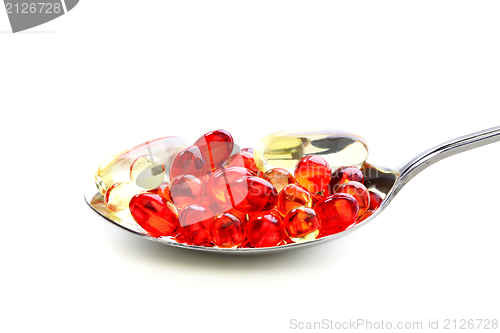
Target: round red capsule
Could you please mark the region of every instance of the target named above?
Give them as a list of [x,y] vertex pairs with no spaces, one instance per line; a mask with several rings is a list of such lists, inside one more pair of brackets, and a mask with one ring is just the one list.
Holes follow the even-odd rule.
[[336,193],[344,193],[352,195],[357,201],[359,206],[358,217],[364,214],[368,209],[370,205],[370,195],[368,191],[364,185],[358,182],[354,181],[349,181],[342,184],[337,188]]
[[278,199],[278,193],[272,184],[266,180],[261,178],[252,176],[253,177],[243,177],[236,180],[230,184],[228,192],[226,192],[226,201],[231,203],[232,206],[237,210],[244,213],[252,213],[264,210],[268,210],[274,208]]
[[245,224],[237,217],[229,213],[223,213],[214,218],[213,223],[212,221],[210,232],[211,230],[212,240],[213,244],[219,247],[224,248],[236,248],[240,246],[246,239],[246,235]]
[[197,178],[201,178],[207,174],[206,168],[206,164],[205,159],[199,147],[195,146],[191,146],[183,149],[177,153],[172,161],[170,168],[169,174],[170,180],[171,180],[178,176],[183,175],[191,175]]
[[210,210],[195,204],[185,207],[181,212],[179,218],[180,226],[180,230],[186,243],[202,246],[210,245],[212,239],[210,231],[211,226],[214,216]]
[[281,168],[273,168],[264,173],[263,178],[267,180],[273,184],[276,188],[278,192],[281,192],[284,187],[290,184],[298,184],[293,176],[293,175],[286,170]]
[[320,228],[320,222],[319,218],[316,213],[312,208],[305,207],[296,207],[289,211],[284,218],[284,227],[285,231],[288,236],[292,241],[297,243],[307,241],[314,239],[318,236]]
[[255,175],[259,173],[260,171],[256,165],[253,156],[253,154],[247,151],[241,151],[237,153],[232,155],[231,155],[225,163],[224,166],[225,168],[232,167],[243,167],[249,170],[255,174]]
[[338,168],[332,172],[331,180],[329,184],[329,193],[334,194],[338,186],[348,181],[355,181],[364,184],[364,176],[360,169],[356,167],[352,166],[345,166]]
[[370,190],[369,191],[370,199],[370,203],[369,210],[374,210],[378,209],[378,208],[382,202],[382,200],[381,196],[377,192]]
[[208,167],[212,171],[213,171],[222,166],[224,162],[228,159],[232,152],[234,145],[234,141],[231,135],[227,131],[223,130],[216,130],[207,133],[200,137],[194,144],[195,146],[199,147],[204,157]]
[[142,193],[134,196],[131,200],[129,205],[131,214],[134,219],[147,233],[153,237],[169,236],[173,235],[179,225],[179,221],[176,209],[173,204],[168,201],[164,198],[158,195],[150,193]]
[[206,184],[206,196],[213,200],[219,204],[228,206],[232,201],[226,201],[226,194],[230,188],[229,185],[234,181],[242,177],[249,176],[254,176],[248,169],[240,167],[231,167],[226,169],[222,169],[213,174],[210,178]]
[[327,189],[331,178],[331,168],[326,160],[319,156],[313,155],[303,157],[299,160],[295,168],[294,177],[298,184],[302,186],[311,193],[321,193]]
[[191,175],[180,175],[173,179],[170,184],[170,195],[174,204],[178,209],[182,209],[187,206],[201,203],[204,198],[205,194],[205,190],[203,185],[199,179]]
[[319,237],[323,237],[344,231],[356,222],[356,218],[358,214],[359,207],[358,203],[354,197],[348,194],[342,193],[336,193],[326,197],[320,201],[313,207],[320,219],[321,225]]
[[284,238],[283,224],[280,214],[275,210],[269,210],[271,211],[260,212],[253,214],[247,224],[247,237],[250,244],[257,248],[277,246]]
[[296,207],[304,206],[311,207],[311,194],[307,190],[300,186],[295,184],[290,184],[285,187],[280,193],[278,199],[277,208],[281,215],[284,216],[291,210]]

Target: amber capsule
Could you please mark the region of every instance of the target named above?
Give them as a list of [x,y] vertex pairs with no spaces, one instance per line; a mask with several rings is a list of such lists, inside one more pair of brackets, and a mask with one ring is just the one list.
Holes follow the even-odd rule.
[[205,208],[195,204],[185,207],[180,213],[179,217],[181,233],[186,243],[202,246],[209,245],[212,239],[210,231],[210,228],[214,217],[212,212]]
[[142,193],[134,196],[130,202],[130,208],[131,214],[135,221],[152,237],[172,236],[179,226],[178,212],[172,203],[168,201],[164,198],[158,195],[150,193]]
[[311,198],[311,194],[307,190],[300,186],[295,184],[290,184],[285,187],[279,194],[278,199],[277,208],[281,215],[284,216],[291,210],[296,207],[305,206],[310,208],[312,203]]
[[133,184],[126,182],[120,182],[116,183],[108,189],[104,197],[104,200],[106,207],[110,213],[120,217],[125,217],[130,215],[129,203],[133,196],[139,193],[142,190]]
[[352,166],[344,166],[333,170],[331,180],[329,186],[329,193],[332,194],[336,192],[337,187],[348,181],[356,181],[364,185],[364,176],[360,169],[356,167]]
[[320,156],[310,155],[300,159],[295,168],[294,177],[298,184],[302,186],[311,193],[323,193],[328,187],[331,177],[331,169],[327,161]]
[[293,173],[295,166],[299,160],[305,156],[312,155],[319,155],[323,157],[333,169],[347,165],[351,165],[361,167],[368,157],[368,149],[365,140],[358,136],[344,132],[329,130],[295,130],[293,131],[280,132],[268,136],[261,140],[255,150],[254,155],[254,159],[260,170],[266,171],[272,168],[278,167],[286,169]]
[[354,181],[349,181],[344,183],[337,188],[336,193],[344,193],[352,195],[357,201],[359,206],[358,217],[364,214],[368,209],[370,205],[370,195],[368,191],[364,185],[358,182]]
[[230,156],[224,165],[225,168],[232,167],[243,167],[249,170],[255,174],[256,175],[260,172],[255,163],[253,156],[253,154],[247,151],[241,151],[239,152],[234,154]]
[[203,185],[200,180],[195,177],[191,175],[180,175],[173,179],[170,184],[170,195],[174,204],[178,209],[182,209],[187,206],[194,204],[198,204],[202,202],[204,198],[205,194],[205,190]]
[[234,145],[234,141],[231,135],[227,131],[223,130],[216,130],[207,133],[202,136],[196,141],[194,145],[200,148],[200,150],[204,156],[206,162],[209,169],[213,171],[222,166],[232,153]]
[[375,210],[379,207],[383,200],[379,193],[371,190],[369,190],[370,199],[370,203],[369,210]]
[[326,197],[317,203],[313,208],[320,219],[321,225],[319,238],[344,231],[350,227],[356,222],[356,218],[358,214],[359,207],[358,203],[354,197],[348,194],[342,193],[336,193]]
[[290,184],[295,184],[297,183],[293,175],[286,170],[282,168],[273,168],[264,173],[263,178],[267,180],[273,184],[279,193],[286,186]]
[[278,193],[272,184],[266,180],[258,177],[253,176],[251,177],[242,177],[230,183],[228,191],[226,193],[226,201],[231,203],[232,206],[237,210],[244,213],[252,213],[264,210],[272,209],[278,200]]
[[276,210],[271,210],[269,211],[259,212],[252,215],[247,223],[247,237],[250,244],[256,248],[277,246],[284,238],[284,234],[282,218]]
[[229,184],[241,177],[250,176],[254,176],[248,169],[240,167],[231,167],[226,169],[222,169],[213,174],[210,178],[206,184],[206,195],[212,200],[222,205],[229,205],[232,203],[230,201],[226,201],[226,194],[229,188]]
[[296,207],[289,211],[284,218],[284,228],[286,233],[291,240],[296,243],[301,242],[309,241],[315,239],[319,235],[320,225],[320,221],[316,213],[313,209],[306,207]]
[[237,217],[229,213],[223,213],[214,218],[210,228],[213,244],[221,248],[237,248],[242,244],[246,237],[246,231],[245,224]]
[[361,222],[365,220],[372,215],[373,215],[374,211],[370,210],[368,210],[362,215],[357,217],[356,222],[356,224]]
[[96,172],[95,179],[95,184],[103,196],[109,188],[114,184],[120,182],[130,182],[130,167],[134,161],[143,156],[153,156],[152,160],[159,163],[165,167],[166,174],[168,174],[168,169],[175,155],[182,149],[189,146],[189,142],[183,138],[177,137],[165,137],[146,142],[121,152],[115,155],[103,162]]

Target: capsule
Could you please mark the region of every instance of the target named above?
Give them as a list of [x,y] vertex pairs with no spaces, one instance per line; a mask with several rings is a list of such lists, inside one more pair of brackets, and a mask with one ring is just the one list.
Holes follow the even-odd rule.
[[[184,148],[190,145],[188,141],[179,137],[165,137],[143,143],[121,152],[111,157],[101,164],[95,175],[95,182],[97,187],[101,194],[105,195],[106,191],[114,184],[120,182],[131,182],[130,173],[132,164],[141,157],[150,156],[149,161],[154,162],[149,165],[151,175],[165,174],[168,175],[171,163],[175,155]],[[135,184],[141,188],[142,183],[140,182]],[[164,179],[161,181],[168,181],[168,179]],[[143,168],[141,172],[146,171]],[[148,190],[151,188],[143,188]]]
[[261,140],[257,146],[254,153],[254,159],[257,166],[260,170],[264,172],[277,167],[286,169],[293,174],[297,162],[305,156],[314,155],[320,156],[326,160],[332,169],[347,165],[361,167],[368,157],[368,148],[364,139],[356,135],[334,130],[296,130],[276,133],[268,136]]

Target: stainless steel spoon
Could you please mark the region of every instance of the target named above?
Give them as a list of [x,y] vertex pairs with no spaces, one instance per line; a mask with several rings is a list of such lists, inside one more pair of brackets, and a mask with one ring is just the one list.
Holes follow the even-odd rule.
[[492,128],[467,135],[445,142],[418,155],[407,163],[394,169],[385,168],[366,163],[362,168],[365,175],[365,184],[367,188],[376,190],[385,195],[380,207],[368,218],[343,232],[307,242],[266,248],[251,248],[231,249],[180,244],[167,238],[156,238],[149,236],[135,223],[117,217],[108,213],[104,204],[103,196],[96,190],[95,186],[89,188],[85,193],[85,199],[88,204],[101,218],[126,231],[149,240],[181,248],[227,254],[236,254],[240,255],[276,253],[278,251],[286,251],[315,245],[330,241],[349,234],[357,230],[377,217],[388,205],[407,182],[429,166],[447,157],[475,148],[500,141],[500,125]]

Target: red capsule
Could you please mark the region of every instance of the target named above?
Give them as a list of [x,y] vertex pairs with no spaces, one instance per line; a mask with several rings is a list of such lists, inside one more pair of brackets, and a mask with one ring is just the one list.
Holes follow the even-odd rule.
[[284,228],[286,233],[290,239],[294,242],[301,242],[308,241],[314,239],[318,236],[320,228],[320,222],[319,218],[316,213],[312,208],[305,207],[296,207],[289,211],[286,215],[284,219]]
[[231,207],[224,211],[224,213],[228,213],[235,216],[241,220],[242,222],[246,222],[248,220],[247,215],[248,214],[239,211],[234,208]]
[[377,192],[370,190],[369,191],[370,199],[370,203],[369,210],[374,210],[378,209],[378,208],[382,202],[382,198],[381,197]]
[[151,237],[172,236],[179,225],[179,221],[176,209],[173,204],[168,201],[164,198],[158,195],[150,193],[142,193],[134,196],[131,200],[129,205],[132,217]]
[[247,224],[247,238],[251,245],[257,248],[277,246],[284,238],[283,224],[280,214],[275,210],[269,210],[271,211],[260,212],[253,214]]
[[232,152],[234,145],[234,141],[231,135],[227,131],[223,130],[215,130],[205,134],[197,140],[194,144],[195,146],[199,147],[205,158],[207,165],[208,169],[213,171],[222,166],[224,162],[228,159]]
[[150,190],[147,192],[151,193],[156,194],[160,196],[173,203],[170,194],[170,188],[169,183],[163,183],[155,189]]
[[322,237],[341,232],[347,229],[356,222],[356,218],[358,213],[359,207],[358,203],[354,197],[348,194],[342,193],[336,193],[326,197],[320,201],[313,207],[320,219],[321,225],[319,237]]
[[204,198],[205,194],[205,190],[203,185],[199,179],[191,175],[181,175],[171,180],[170,186],[170,195],[174,204],[178,209],[182,209],[187,206],[201,203]]
[[232,182],[242,177],[249,176],[254,176],[248,169],[240,167],[231,167],[226,169],[222,169],[212,175],[206,184],[206,196],[213,200],[219,204],[229,206],[232,201],[226,201],[226,193],[228,192],[229,186]]
[[354,181],[348,181],[337,187],[336,193],[344,193],[352,195],[357,201],[359,206],[358,217],[364,214],[368,209],[370,205],[370,195],[368,191],[364,185],[358,182]]
[[268,170],[263,176],[263,178],[267,180],[273,184],[276,188],[278,192],[282,192],[280,191],[286,186],[290,184],[298,184],[293,176],[293,175],[286,170],[281,168],[275,168]]
[[372,215],[373,215],[374,211],[370,210],[366,211],[363,215],[359,216],[356,220],[356,224],[361,222],[365,220]]
[[224,165],[225,168],[234,167],[243,167],[253,172],[256,176],[260,171],[256,165],[253,156],[253,154],[247,151],[241,151],[237,153],[232,155],[231,155]]
[[280,193],[278,199],[277,208],[281,215],[284,216],[291,210],[296,207],[304,206],[311,207],[311,194],[307,190],[300,186],[295,184],[290,184],[285,187]]
[[240,151],[244,152],[245,151],[249,152],[253,154],[254,154],[254,149],[252,148],[242,148]]
[[245,224],[237,217],[228,213],[224,213],[214,218],[210,229],[212,237],[212,242],[217,246],[223,248],[237,248],[245,241],[246,237],[246,231]]
[[230,184],[228,192],[226,192],[226,201],[231,203],[234,208],[239,211],[245,213],[253,213],[258,211],[271,209],[275,206],[278,199],[278,193],[272,184],[266,180],[261,178],[252,176],[253,177],[243,177],[236,180]]
[[199,203],[199,205],[206,209],[210,210],[213,214],[214,217],[224,212],[223,207],[206,196],[205,197],[201,203]]
[[197,178],[201,178],[207,174],[206,167],[206,163],[203,155],[199,147],[195,146],[191,146],[183,149],[178,153],[177,153],[172,161],[170,168],[169,174],[170,180],[171,180],[178,176],[183,175],[191,175]]
[[364,176],[360,169],[356,167],[352,166],[346,166],[335,169],[332,173],[331,180],[329,184],[329,193],[334,194],[338,186],[348,181],[355,181],[364,184]]
[[180,225],[180,230],[184,239],[185,239],[186,243],[202,246],[206,246],[210,244],[212,239],[210,231],[211,225],[214,217],[211,211],[199,205],[194,204],[186,207],[182,210],[179,217]]
[[326,160],[319,156],[313,155],[303,157],[299,160],[295,168],[294,177],[298,184],[302,186],[311,193],[321,193],[327,189],[331,178],[331,168]]

